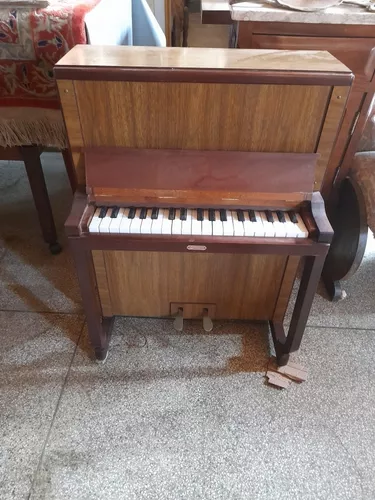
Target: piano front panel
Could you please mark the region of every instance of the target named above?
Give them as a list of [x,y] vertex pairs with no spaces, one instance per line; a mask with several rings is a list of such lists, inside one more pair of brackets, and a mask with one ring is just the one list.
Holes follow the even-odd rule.
[[94,251],[94,262],[98,287],[104,315],[120,315],[158,317],[170,316],[171,303],[208,303],[216,305],[216,318],[226,318],[260,320],[272,319],[278,304],[278,297],[288,258],[280,255],[208,254],[197,254],[157,252]]
[[328,86],[298,85],[259,85],[141,82],[117,82],[75,81],[75,89],[85,147],[100,146],[121,146],[133,148],[149,148],[272,152],[314,152],[324,120],[332,88]]

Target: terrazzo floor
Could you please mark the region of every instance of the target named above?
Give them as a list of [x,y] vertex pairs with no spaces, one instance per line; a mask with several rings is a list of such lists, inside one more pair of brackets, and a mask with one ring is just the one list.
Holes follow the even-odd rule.
[[[203,335],[199,324],[191,322],[184,334],[176,334],[170,321],[127,318],[117,319],[107,362],[103,366],[92,360],[76,278],[63,231],[63,223],[69,211],[71,195],[60,154],[43,154],[44,168],[63,252],[53,257],[42,240],[23,164],[0,162],[0,358],[0,500],[324,500],[375,500],[375,362],[375,244],[371,236],[362,267],[346,286],[347,299],[337,304],[328,303],[321,288],[316,296],[298,360],[308,368],[309,379],[301,385],[294,384],[285,392],[265,384],[264,373],[270,351],[268,330],[261,324],[216,322],[214,332]],[[227,28],[222,26],[201,27],[198,14],[192,14],[190,22],[190,45],[226,46]]]

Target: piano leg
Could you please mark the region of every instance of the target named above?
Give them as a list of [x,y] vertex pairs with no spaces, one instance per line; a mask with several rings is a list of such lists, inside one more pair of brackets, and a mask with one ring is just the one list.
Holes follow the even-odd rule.
[[98,361],[105,361],[108,353],[108,348],[113,322],[113,318],[103,318],[98,292],[91,250],[86,250],[78,239],[71,238],[70,241],[71,250],[73,254],[79,283],[81,291],[83,304],[87,322],[90,341],[95,353],[95,356]]
[[281,322],[270,322],[272,335],[274,343],[278,364],[282,366],[287,364],[289,359],[289,355],[299,349],[307,322],[308,318],[325,260],[325,255],[309,256],[305,257],[305,263],[298,293],[293,312],[291,322],[286,336]]

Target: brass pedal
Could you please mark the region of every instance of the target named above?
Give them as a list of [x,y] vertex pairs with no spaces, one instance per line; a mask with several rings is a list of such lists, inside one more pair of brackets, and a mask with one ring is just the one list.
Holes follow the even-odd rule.
[[204,331],[208,332],[212,331],[213,327],[213,323],[211,319],[208,315],[208,310],[209,309],[205,308],[203,310],[203,327]]
[[173,326],[175,330],[181,332],[183,329],[183,320],[184,322],[183,313],[183,308],[178,308],[176,317],[173,323]]

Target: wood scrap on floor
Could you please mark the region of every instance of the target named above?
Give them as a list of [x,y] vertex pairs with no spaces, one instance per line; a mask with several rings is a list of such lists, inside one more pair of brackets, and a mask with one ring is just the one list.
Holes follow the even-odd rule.
[[288,388],[292,380],[293,381],[299,383],[304,382],[307,378],[307,371],[302,365],[289,361],[286,365],[282,366],[278,366],[277,361],[275,357],[271,357],[267,369],[266,375],[269,384],[282,388]]

